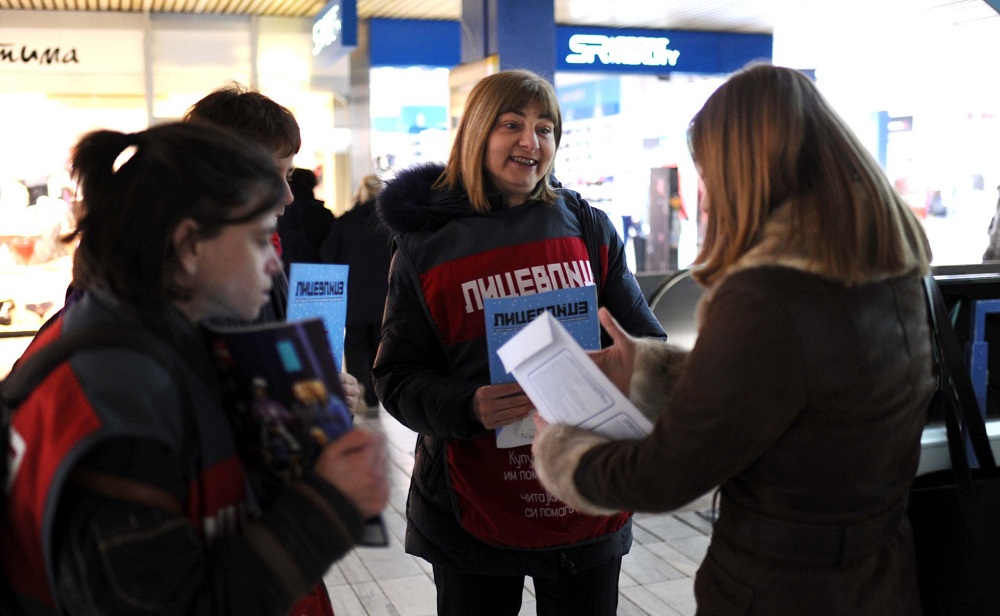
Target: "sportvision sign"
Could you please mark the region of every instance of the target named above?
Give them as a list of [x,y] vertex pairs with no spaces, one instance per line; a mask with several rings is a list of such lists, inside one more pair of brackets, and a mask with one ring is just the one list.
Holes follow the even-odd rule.
[[559,26],[556,30],[556,71],[619,73],[664,74],[675,72],[709,74],[726,74],[738,70],[749,62],[757,60],[771,60],[773,43],[772,35],[709,32],[590,28]]

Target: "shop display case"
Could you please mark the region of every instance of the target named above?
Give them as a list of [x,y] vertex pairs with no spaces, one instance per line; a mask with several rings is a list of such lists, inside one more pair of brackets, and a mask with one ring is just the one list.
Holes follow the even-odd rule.
[[40,325],[63,306],[66,290],[72,276],[71,256],[66,255],[38,263],[31,262],[31,248],[37,238],[25,237],[0,236],[0,337],[33,335]]
[[[62,225],[56,225],[46,229],[46,233],[34,235],[12,234],[6,229],[0,229],[0,337],[27,336],[33,335],[42,323],[63,306],[66,290],[72,278],[72,246],[62,242]],[[38,206],[29,206],[28,210]]]

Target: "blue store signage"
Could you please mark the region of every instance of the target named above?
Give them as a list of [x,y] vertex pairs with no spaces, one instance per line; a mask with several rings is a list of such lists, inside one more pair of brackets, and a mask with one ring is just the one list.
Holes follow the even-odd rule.
[[379,19],[369,19],[370,63],[371,67],[416,66],[452,68],[461,62],[461,29],[458,21]]
[[314,20],[312,29],[313,55],[316,62],[327,66],[331,65],[345,55],[350,53],[357,45],[357,31],[356,0],[330,0],[317,15]]
[[771,61],[773,36],[756,34],[592,28],[557,26],[556,31],[556,71],[649,74],[664,74],[675,72],[706,74],[726,74],[738,70],[751,61]]

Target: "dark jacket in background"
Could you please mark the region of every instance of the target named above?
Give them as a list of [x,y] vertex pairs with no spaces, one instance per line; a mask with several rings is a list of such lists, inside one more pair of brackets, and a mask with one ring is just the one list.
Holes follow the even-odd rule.
[[324,206],[324,202],[309,195],[296,195],[295,201],[285,208],[283,215],[278,218],[277,230],[281,240],[281,256],[286,274],[290,272],[290,264],[294,262],[311,263],[321,263],[320,247],[326,237],[335,218],[332,212]]
[[348,276],[348,306],[346,320],[347,326],[366,324],[381,324],[383,311],[388,287],[388,275],[391,256],[391,242],[389,234],[381,226],[375,211],[375,202],[372,200],[355,206],[336,219],[331,226],[319,252],[321,262],[345,264],[349,265]]
[[388,276],[391,254],[390,236],[381,226],[375,211],[375,201],[371,200],[356,205],[335,220],[320,250],[321,262],[349,265],[348,278],[347,309],[344,348],[344,362],[347,372],[355,376],[363,387],[364,402],[370,408],[377,408],[379,403],[371,376],[374,361],[380,339],[382,318],[388,287]]

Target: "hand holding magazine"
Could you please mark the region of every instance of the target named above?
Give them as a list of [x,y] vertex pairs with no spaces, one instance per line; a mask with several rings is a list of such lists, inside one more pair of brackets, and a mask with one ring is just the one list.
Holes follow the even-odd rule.
[[[343,399],[337,368],[323,321],[317,318],[300,321],[279,322],[235,328],[209,328],[214,355],[222,370],[225,401],[242,459],[250,471],[256,494],[265,509],[281,485],[295,480],[312,467],[323,447],[353,429],[353,419]],[[380,517],[366,522],[363,545],[387,545],[387,535]]]
[[505,368],[513,374],[544,419],[550,423],[561,423],[585,428],[614,439],[639,439],[650,433],[654,426],[610,381],[556,318],[545,311],[498,349],[498,354]]

